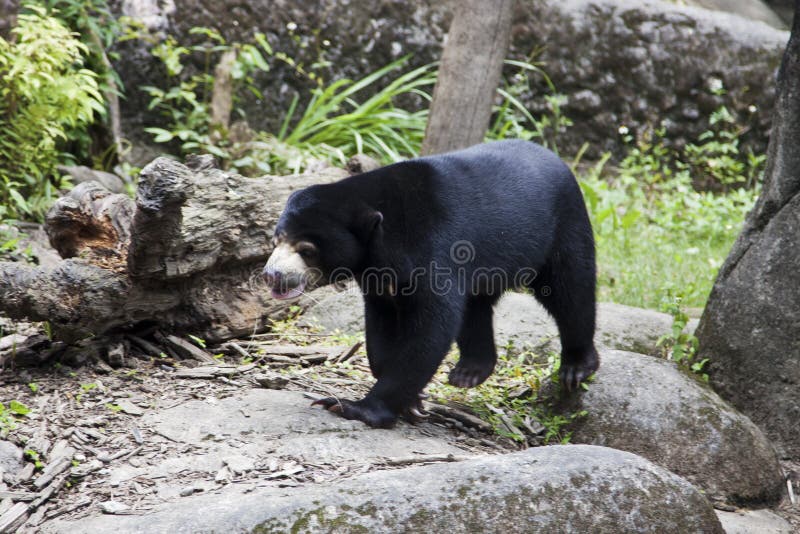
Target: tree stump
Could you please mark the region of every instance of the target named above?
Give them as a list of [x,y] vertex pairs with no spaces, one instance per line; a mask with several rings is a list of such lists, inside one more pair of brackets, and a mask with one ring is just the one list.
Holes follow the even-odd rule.
[[110,193],[97,182],[85,182],[57,201],[47,216],[45,227],[52,244],[64,260],[52,268],[0,261],[0,312],[12,318],[49,322],[56,337],[70,343],[90,335],[96,336],[150,324],[166,331],[193,334],[213,342],[263,329],[266,320],[284,313],[288,305],[272,299],[260,282],[260,272],[271,251],[270,240],[275,224],[291,191],[317,183],[331,182],[347,176],[347,171],[332,168],[311,174],[249,179],[217,169],[211,156],[190,157],[185,165],[168,158],[158,158],[142,170],[135,202],[124,195]]

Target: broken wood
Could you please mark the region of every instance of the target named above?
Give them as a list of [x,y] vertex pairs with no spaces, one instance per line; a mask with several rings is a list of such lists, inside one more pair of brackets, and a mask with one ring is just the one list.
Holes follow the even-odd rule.
[[22,502],[18,502],[8,511],[1,516],[0,517],[0,534],[15,532],[27,519],[29,510],[28,504]]
[[288,313],[289,306],[304,305],[304,298],[289,304],[271,299],[260,281],[260,272],[271,250],[270,236],[291,191],[311,185],[345,178],[347,171],[331,168],[311,174],[251,179],[217,169],[211,156],[188,157],[186,165],[167,158],[158,158],[142,170],[135,202],[123,195],[114,195],[95,182],[81,184],[56,203],[47,217],[46,229],[52,243],[64,260],[51,269],[14,262],[0,262],[0,312],[12,318],[49,322],[57,338],[69,342],[144,323],[155,324],[165,332],[189,332],[212,342],[262,330],[269,319],[280,319]]

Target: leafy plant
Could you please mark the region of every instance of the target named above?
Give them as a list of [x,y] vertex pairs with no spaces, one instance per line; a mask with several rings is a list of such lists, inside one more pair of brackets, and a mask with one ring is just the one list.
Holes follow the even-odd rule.
[[407,55],[357,81],[342,79],[327,86],[315,89],[302,115],[289,131],[297,99],[292,104],[280,130],[276,137],[279,141],[312,153],[322,150],[320,156],[329,155],[333,148],[341,164],[346,161],[345,156],[361,153],[370,153],[387,162],[397,161],[417,154],[423,138],[428,111],[410,112],[396,107],[393,102],[402,95],[413,94],[430,101],[430,97],[422,88],[433,86],[436,78],[433,65],[424,66],[400,75],[362,103],[356,101],[355,96],[368,87],[384,79],[393,71],[403,66],[409,60]]
[[36,470],[40,470],[44,468],[44,464],[41,460],[39,452],[33,449],[25,449],[24,454],[29,460],[33,461]]
[[[85,68],[97,74],[98,86],[104,97],[113,98],[122,97],[123,83],[111,62],[118,54],[108,51],[123,32],[127,18],[118,19],[112,12],[106,0],[33,0],[36,4],[45,7],[48,15],[59,20],[76,35],[85,46]],[[117,146],[108,147],[106,138],[85,128],[75,128],[69,132],[69,158],[79,162],[92,163],[94,167],[107,168],[112,167]],[[106,113],[94,119],[111,117]]]
[[[533,140],[559,153],[556,141],[557,135],[572,125],[572,121],[561,113],[561,108],[567,97],[556,92],[556,88],[540,64],[529,61],[522,61],[506,59],[504,64],[517,68],[518,72],[511,77],[511,81],[505,80],[504,87],[497,90],[503,98],[502,104],[493,108],[493,118],[486,136],[486,140],[499,140],[508,138]],[[536,118],[520,100],[523,95],[531,91],[530,82],[533,75],[543,79],[551,94],[543,95],[549,112]]]
[[687,306],[703,306],[713,283],[716,272],[726,256],[759,192],[758,184],[753,189],[733,188],[723,194],[711,191],[697,191],[693,186],[693,175],[686,152],[677,152],[666,147],[661,129],[643,135],[635,142],[629,137],[631,144],[628,154],[615,172],[606,170],[607,156],[594,167],[581,173],[580,183],[593,224],[598,252],[599,298],[641,307],[659,308],[663,294],[681,293]]
[[4,132],[0,139],[0,219],[23,216],[41,218],[59,189],[65,182],[59,178],[55,165],[66,158],[58,147],[68,140],[70,131],[87,127],[94,121],[96,114],[104,114],[103,100],[99,91],[96,74],[84,67],[84,59],[87,49],[60,21],[47,15],[43,8],[29,3],[24,13],[19,14],[17,27],[13,29],[14,39],[10,42],[0,38],[0,128]]
[[708,374],[704,372],[708,359],[697,360],[698,339],[691,333],[686,331],[689,318],[682,308],[680,297],[675,297],[667,306],[665,310],[673,316],[673,321],[671,332],[660,337],[656,344],[662,351],[662,355],[667,359],[674,361],[680,366],[689,371],[696,374],[705,381],[709,380]]
[[[167,120],[166,128],[152,127],[146,129],[158,143],[179,142],[182,153],[207,152],[218,157],[225,168],[249,174],[284,171],[299,172],[319,159],[344,163],[349,156],[358,153],[371,153],[388,162],[414,155],[418,152],[425,129],[426,111],[408,112],[393,105],[400,95],[412,94],[427,99],[431,98],[421,89],[436,82],[432,65],[399,75],[362,102],[356,100],[357,95],[388,78],[390,73],[404,65],[408,58],[402,58],[357,81],[342,79],[325,86],[321,79],[281,53],[274,53],[264,35],[256,34],[254,44],[228,44],[218,32],[203,28],[194,28],[191,33],[205,37],[204,43],[184,47],[170,37],[154,46],[153,54],[161,60],[176,85],[163,89],[150,86],[142,88],[151,96],[150,108],[159,110]],[[304,77],[318,84],[302,112],[298,113],[301,98],[296,95],[288,109],[279,131],[275,133],[246,131],[244,135],[235,136],[211,125],[209,107],[214,81],[210,68],[219,55],[230,50],[237,51],[232,77],[238,84],[234,96],[245,89],[261,97],[250,76],[253,72],[269,70],[268,58],[288,64]],[[181,79],[185,59],[192,54],[203,54],[206,71]]]
[[15,429],[18,419],[27,415],[31,411],[27,406],[20,402],[12,399],[8,404],[8,406],[0,402],[0,435],[7,435],[10,431]]
[[463,403],[483,419],[492,425],[495,433],[521,443],[568,443],[572,434],[566,430],[568,424],[589,414],[585,411],[570,413],[556,413],[539,398],[538,394],[544,385],[550,383],[557,387],[560,358],[555,354],[549,354],[545,360],[528,350],[519,351],[511,343],[499,355],[495,371],[484,384],[476,388],[465,390],[449,386],[445,375],[438,375],[429,387],[432,397],[446,403]]
[[679,166],[687,169],[693,177],[693,182],[702,189],[729,190],[735,187],[753,188],[760,178],[766,161],[766,155],[755,155],[749,150],[743,157],[739,144],[739,137],[742,130],[737,126],[733,117],[726,107],[721,107],[711,115],[709,122],[710,128],[699,136],[697,143],[688,144],[684,150],[685,162]]

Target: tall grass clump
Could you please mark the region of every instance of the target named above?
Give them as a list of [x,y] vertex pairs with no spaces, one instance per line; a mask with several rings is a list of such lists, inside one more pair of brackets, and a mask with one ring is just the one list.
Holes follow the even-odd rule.
[[[217,31],[197,27],[191,32],[204,38],[198,45],[182,46],[170,37],[153,47],[153,52],[164,64],[172,85],[166,88],[144,87],[151,97],[150,108],[159,111],[165,119],[165,125],[147,128],[156,143],[176,143],[182,153],[207,152],[216,155],[224,168],[252,175],[270,173],[300,172],[319,159],[344,164],[351,155],[367,152],[386,163],[417,155],[421,144],[427,118],[427,110],[412,112],[395,105],[399,98],[410,95],[428,100],[430,96],[424,89],[435,84],[435,69],[430,65],[404,73],[396,74],[408,61],[408,57],[401,58],[359,80],[342,79],[326,84],[320,76],[307,72],[284,54],[272,50],[264,35],[257,34],[252,44],[227,43]],[[211,69],[223,52],[236,50],[236,61],[233,71],[235,103],[239,103],[244,92],[263,98],[253,79],[253,73],[270,71],[270,61],[281,61],[315,84],[306,103],[301,102],[301,95],[295,95],[277,132],[254,132],[245,126],[245,136],[226,131],[212,125],[209,108],[214,80]],[[207,69],[189,76],[184,76],[185,61],[198,53],[202,56]]]

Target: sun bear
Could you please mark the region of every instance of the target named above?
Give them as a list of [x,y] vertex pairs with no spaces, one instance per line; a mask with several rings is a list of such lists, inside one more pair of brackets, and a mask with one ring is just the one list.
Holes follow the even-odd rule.
[[331,398],[314,402],[346,418],[360,420],[373,427],[391,427],[400,415],[412,419],[421,414],[420,396],[455,341],[461,356],[449,375],[451,385],[474,388],[491,376],[497,359],[493,335],[493,306],[508,289],[529,289],[557,322],[562,348],[559,380],[571,391],[598,369],[599,358],[594,345],[596,268],[593,232],[579,186],[569,168],[552,152],[537,144],[517,140],[486,143],[459,151],[403,161],[330,184],[316,185],[292,193],[275,229],[273,251],[262,273],[275,298],[293,298],[314,287],[351,278],[357,282],[364,296],[366,343],[369,365],[377,382],[363,399],[355,401]]

